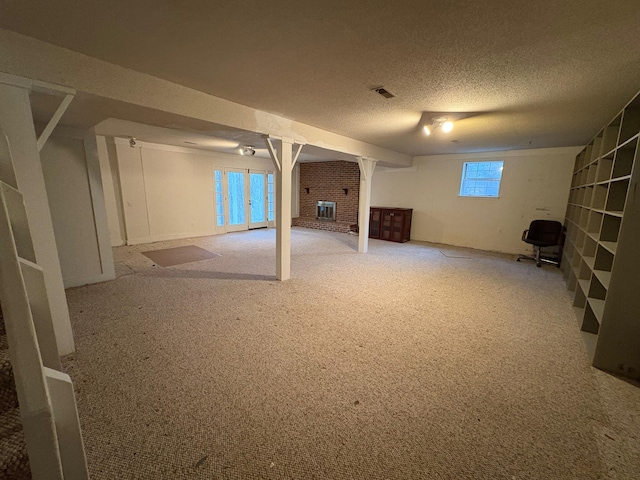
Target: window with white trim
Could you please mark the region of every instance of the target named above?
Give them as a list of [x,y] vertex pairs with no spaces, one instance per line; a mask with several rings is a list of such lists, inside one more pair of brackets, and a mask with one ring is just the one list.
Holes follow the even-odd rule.
[[463,166],[461,183],[459,195],[469,197],[498,197],[499,193],[504,161],[487,161],[485,162],[465,162]]

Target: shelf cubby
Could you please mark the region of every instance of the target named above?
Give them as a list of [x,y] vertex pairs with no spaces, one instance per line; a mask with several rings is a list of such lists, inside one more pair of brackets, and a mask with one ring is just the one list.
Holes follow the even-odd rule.
[[589,214],[587,226],[586,231],[591,234],[595,234],[596,238],[599,234],[603,218],[603,214],[599,212],[592,210]]
[[571,241],[567,242],[566,241],[563,249],[563,253],[566,260],[567,264],[570,264],[575,251],[575,249]]
[[581,229],[586,230],[587,222],[588,224],[589,213],[589,209],[587,208],[583,208],[580,215],[579,224],[578,224]]
[[580,267],[578,271],[578,280],[580,284],[583,280],[586,282],[586,287],[582,289],[585,293],[588,291],[588,287],[592,272],[591,268],[584,258],[581,259]]
[[601,153],[602,144],[603,140],[602,136],[602,132],[595,138],[594,138],[592,151],[591,152],[590,163],[594,162],[600,157]]
[[611,272],[613,263],[614,256],[612,252],[611,252],[602,245],[601,241],[599,246],[598,244],[595,260],[594,266],[594,270],[597,271]]
[[622,144],[640,132],[640,105],[633,102],[624,109],[622,116],[622,121],[618,143],[619,145]]
[[622,115],[620,114],[604,129],[603,136],[603,141],[601,151],[601,155],[604,156],[610,152],[616,147],[618,140]]
[[586,152],[586,148],[585,147],[579,154],[576,158],[575,166],[574,170],[575,172],[579,172],[582,167],[583,167],[585,163],[584,159],[585,159]]
[[627,143],[616,150],[611,178],[614,179],[624,177],[631,175],[634,159],[636,152],[638,140],[637,137],[632,141]]
[[589,167],[584,167],[580,172],[580,178],[579,185],[583,187],[584,186],[587,184],[588,175],[588,171]]
[[582,258],[580,254],[580,248],[576,247],[575,253],[572,258],[572,267],[577,277],[579,269],[579,268],[582,262]]
[[608,290],[611,278],[611,271],[600,270],[594,269],[593,272],[593,276],[597,278],[602,286],[607,290]]
[[629,186],[629,178],[616,181],[612,181],[609,187],[607,202],[605,208],[607,212],[621,215],[624,210],[625,203]]
[[582,251],[582,247],[583,247],[586,235],[583,229],[578,229],[576,236],[575,246],[577,251],[581,253]]
[[617,242],[601,241],[600,243],[604,248],[615,256],[615,255],[617,251]]
[[583,159],[583,163],[582,167],[588,166],[591,161],[593,150],[594,142],[592,141],[585,149],[585,154]]
[[597,244],[597,239],[588,232],[584,232],[586,233],[585,238],[583,243],[582,254],[584,256],[591,256],[591,257],[595,256]]
[[577,224],[578,225],[581,213],[581,207],[575,206],[574,207],[572,213],[572,215],[570,219],[577,228]]
[[595,311],[593,303],[590,302],[585,305],[581,330],[591,333],[596,334],[598,333],[600,324],[596,311]]
[[567,257],[563,255],[563,258],[561,264],[561,269],[565,283],[568,283],[569,279],[570,271],[570,267],[567,267],[570,261]]
[[584,189],[583,204],[586,206],[590,206],[591,204],[592,197],[594,188],[593,186],[586,186]]
[[584,308],[586,303],[586,295],[582,289],[581,285],[577,282],[576,285],[574,300],[573,305],[580,308]]
[[569,267],[568,270],[567,289],[572,292],[576,290],[577,280],[577,278],[572,268]]
[[617,242],[621,224],[621,217],[615,215],[605,214],[603,217],[600,240],[603,241]]
[[594,299],[605,300],[606,296],[607,290],[600,281],[597,276],[593,275],[591,279],[590,287],[588,291],[588,299]]
[[609,153],[608,152],[607,156],[602,157],[598,163],[598,169],[596,177],[596,182],[603,182],[608,181],[611,177],[613,166],[615,151],[613,151]]
[[581,207],[576,206],[574,211],[572,220],[576,226],[578,226],[580,221],[580,219],[582,212],[583,208]]
[[591,204],[591,207],[596,210],[604,210],[606,203],[608,192],[608,184],[596,184],[593,188],[593,192]]
[[598,161],[596,161],[590,165],[588,170],[587,179],[587,184],[589,185],[594,183],[596,179],[596,175],[598,166]]
[[573,174],[572,179],[571,185],[572,189],[576,188],[578,185],[580,177],[579,172],[578,174],[577,172]]

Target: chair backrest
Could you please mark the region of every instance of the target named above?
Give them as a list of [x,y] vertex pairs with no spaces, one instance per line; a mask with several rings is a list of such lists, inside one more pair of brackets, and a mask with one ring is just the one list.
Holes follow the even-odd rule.
[[559,221],[549,220],[535,220],[531,222],[527,236],[527,239],[550,245],[558,245],[560,236],[563,226]]

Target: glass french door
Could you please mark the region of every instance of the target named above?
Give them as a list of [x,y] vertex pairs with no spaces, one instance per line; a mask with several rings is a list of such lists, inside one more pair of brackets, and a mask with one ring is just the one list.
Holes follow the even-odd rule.
[[261,171],[249,170],[249,200],[250,212],[249,229],[268,227],[267,206],[267,177],[266,172]]
[[214,170],[213,182],[214,204],[216,229],[218,233],[230,232],[257,228],[261,228],[274,226],[275,204],[274,176],[273,172],[254,170],[245,170],[220,168]]
[[245,177],[246,171],[242,170],[233,170],[229,169],[225,171],[226,183],[226,218],[227,222],[226,229],[228,232],[246,230],[248,226],[245,198]]

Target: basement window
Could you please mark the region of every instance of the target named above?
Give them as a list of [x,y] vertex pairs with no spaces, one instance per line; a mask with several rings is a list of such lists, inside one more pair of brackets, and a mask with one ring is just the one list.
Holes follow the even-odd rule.
[[461,183],[459,195],[467,197],[499,197],[499,191],[503,168],[503,161],[489,161],[485,162],[465,162],[463,166]]

